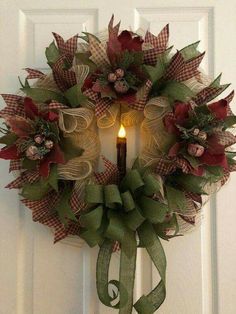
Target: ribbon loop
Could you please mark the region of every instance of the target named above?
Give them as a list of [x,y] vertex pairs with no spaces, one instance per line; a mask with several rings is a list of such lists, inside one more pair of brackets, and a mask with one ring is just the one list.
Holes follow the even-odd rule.
[[81,216],[80,219],[81,224],[85,226],[88,230],[89,229],[96,231],[101,225],[103,214],[103,207],[100,205],[93,210],[86,214]]
[[127,212],[132,211],[135,207],[135,202],[130,191],[127,191],[123,193],[122,192],[121,196],[123,204],[124,210]]
[[116,208],[118,204],[120,206],[122,205],[122,201],[120,193],[117,185],[113,184],[111,185],[107,185],[104,187],[105,205],[109,208]]
[[103,186],[101,185],[87,185],[85,189],[85,201],[92,204],[102,204],[103,202]]
[[139,203],[141,208],[144,215],[150,222],[154,224],[159,223],[164,221],[169,209],[168,206],[156,200],[154,200],[151,198],[144,196],[142,196]]
[[123,181],[121,184],[121,188],[124,190],[129,190],[134,194],[141,188],[144,186],[144,181],[143,181],[141,176],[137,169],[133,169],[135,170],[130,170],[127,174],[123,180]]

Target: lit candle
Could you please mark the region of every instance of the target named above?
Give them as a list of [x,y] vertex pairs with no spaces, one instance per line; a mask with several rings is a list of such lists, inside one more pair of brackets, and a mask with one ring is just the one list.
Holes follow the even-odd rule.
[[120,179],[121,179],[125,176],[126,172],[126,157],[127,149],[126,132],[124,127],[121,123],[120,129],[118,133],[117,142],[117,164],[120,174]]

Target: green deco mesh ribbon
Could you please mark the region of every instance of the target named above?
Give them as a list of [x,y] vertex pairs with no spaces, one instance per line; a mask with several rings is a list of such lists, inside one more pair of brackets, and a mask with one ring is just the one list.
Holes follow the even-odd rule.
[[[163,222],[169,209],[167,205],[152,197],[159,192],[161,187],[160,183],[152,174],[141,175],[137,169],[129,171],[119,186],[113,184],[104,186],[100,185],[88,185],[86,188],[86,202],[91,205],[90,210],[85,214],[81,216],[81,223],[84,227],[81,233],[81,237],[92,247],[98,244],[100,248],[97,261],[97,289],[99,298],[104,305],[119,309],[119,314],[128,314],[132,312],[133,306],[138,313],[145,314],[154,313],[164,301],[166,294],[165,282],[166,264],[165,254],[158,236],[155,230],[155,225]],[[161,279],[159,283],[148,295],[144,295],[133,305],[133,292],[135,276],[137,245],[137,236],[139,239],[139,246],[146,248],[149,255],[160,275]],[[113,280],[109,281],[108,276],[110,263],[114,241],[118,241],[121,246],[119,281]],[[109,293],[109,285],[114,285],[117,289],[117,293],[113,292],[112,297]],[[114,305],[112,305],[116,299],[120,300]]]

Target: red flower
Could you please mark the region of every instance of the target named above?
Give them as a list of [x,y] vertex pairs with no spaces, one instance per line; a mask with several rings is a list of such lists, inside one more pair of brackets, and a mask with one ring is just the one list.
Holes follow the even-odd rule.
[[4,148],[0,150],[0,158],[8,160],[16,160],[20,158],[17,148],[17,146],[15,145],[13,145],[9,147],[4,147]]
[[58,144],[55,144],[53,150],[40,162],[39,171],[40,175],[44,177],[48,177],[50,170],[50,164],[54,163],[59,164],[64,164],[65,162],[64,156]]
[[225,155],[226,154],[212,154],[208,151],[206,150],[202,156],[201,155],[200,160],[203,164],[213,166],[220,166],[227,169],[228,168],[228,164],[227,159]]
[[[34,121],[36,118],[40,118],[49,122],[53,122],[57,121],[59,117],[58,114],[52,111],[39,111],[38,107],[34,103],[31,98],[26,97],[24,100],[25,116],[27,117],[11,116],[6,116],[6,124],[10,127],[10,131],[18,136],[17,142],[13,145],[9,147],[5,147],[0,150],[0,158],[11,160],[16,160],[25,157],[19,151],[17,146],[20,142],[32,137],[34,140],[34,136],[37,131],[35,128]],[[53,143],[53,145],[49,152],[44,155],[42,159],[38,160],[39,164],[39,172],[41,176],[48,177],[50,170],[50,164],[53,163],[59,164],[60,163],[65,163],[64,156],[62,151],[57,143]]]
[[23,117],[17,116],[8,116],[10,117],[6,117],[6,123],[10,128],[11,132],[15,133],[18,137],[26,137],[31,133],[34,131],[33,127],[30,120]]
[[115,65],[120,57],[123,51],[128,51],[132,52],[136,51],[142,51],[142,45],[143,41],[141,37],[139,36],[133,36],[133,33],[126,30],[121,32],[119,36],[113,32],[109,32],[109,39],[107,43],[107,54],[110,61],[112,65]]
[[170,149],[168,153],[169,158],[170,157],[174,157],[177,156],[181,148],[181,143],[178,142],[174,144]]
[[174,109],[173,114],[168,114],[163,118],[164,125],[167,131],[170,133],[178,135],[180,134],[179,130],[176,125],[178,125],[183,126],[188,118],[189,116],[189,111],[191,108],[189,104],[184,103],[180,102],[176,102],[175,105]]
[[126,30],[124,31],[120,32],[122,33],[118,36],[118,41],[119,41],[121,45],[121,49],[122,51],[126,50],[131,51],[141,51],[142,49],[142,45],[143,41],[141,37],[139,36],[137,36],[133,37],[131,32],[130,32]]
[[48,112],[43,111],[39,111],[38,107],[36,106],[31,98],[27,97],[24,100],[24,106],[26,117],[32,120],[33,120],[37,117],[40,117],[50,122],[57,121],[59,117],[58,114],[52,111],[46,111]]
[[37,117],[39,116],[39,112],[38,108],[33,102],[31,98],[27,97],[24,100],[24,108],[26,117],[32,120],[34,120],[36,116]]
[[213,134],[207,138],[207,151],[211,154],[215,155],[224,154],[225,150],[225,146],[219,143],[220,139],[219,138],[216,134]]
[[217,135],[214,134],[210,136],[207,141],[207,146],[208,146],[205,150],[204,154],[199,158],[202,163],[207,165],[214,166],[220,166],[224,168],[228,168],[227,157],[226,159],[225,152],[225,146],[219,143],[219,139]]
[[213,113],[216,119],[222,120],[226,118],[227,116],[228,102],[224,99],[222,99],[218,101],[208,105],[209,110]]

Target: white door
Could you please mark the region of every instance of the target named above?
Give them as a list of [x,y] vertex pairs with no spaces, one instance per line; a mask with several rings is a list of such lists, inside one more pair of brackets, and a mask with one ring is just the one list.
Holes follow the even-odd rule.
[[[36,0],[0,0],[0,91],[6,93],[15,92],[19,87],[17,76],[22,73],[21,68],[34,67],[44,70],[46,66],[43,49],[52,41],[51,31],[55,31],[65,38],[82,31],[96,32],[106,27],[113,12],[117,21],[122,19],[122,27],[149,28],[155,34],[166,24],[170,23],[170,43],[179,48],[201,39],[201,49],[207,51],[204,69],[213,75],[224,72],[223,81],[236,83],[236,60],[235,56],[236,46],[236,4],[235,0],[91,0]],[[103,314],[116,312],[100,305],[96,295],[95,282],[95,268],[97,249],[90,250],[81,240],[70,238],[54,246],[52,232],[44,226],[31,222],[31,213],[19,203],[17,192],[3,189],[11,179],[8,173],[7,162],[1,161],[0,204],[0,314]],[[168,262],[167,279],[167,300],[157,313],[165,314],[236,314],[236,251],[235,247],[236,231],[236,208],[234,197],[236,190],[236,175],[230,181],[211,202],[205,209],[202,227],[190,234],[164,244]],[[152,269],[151,263],[145,254],[140,251],[138,256],[137,277],[135,292],[136,297],[150,290],[155,283],[156,274]],[[136,155],[139,142],[137,130],[128,130],[129,159]],[[102,152],[111,159],[115,159],[115,142],[116,128],[107,135],[102,132],[103,140],[107,136],[109,141],[114,145],[104,146]],[[116,252],[112,272],[119,266],[119,256]]]

